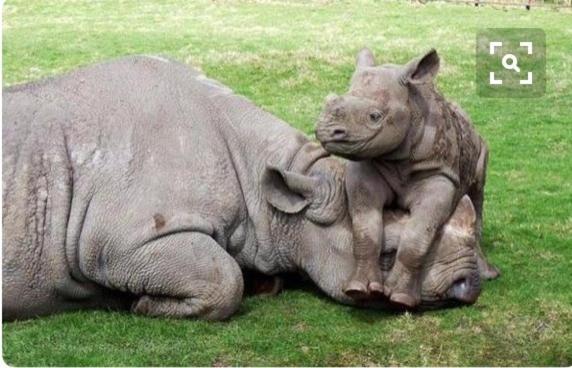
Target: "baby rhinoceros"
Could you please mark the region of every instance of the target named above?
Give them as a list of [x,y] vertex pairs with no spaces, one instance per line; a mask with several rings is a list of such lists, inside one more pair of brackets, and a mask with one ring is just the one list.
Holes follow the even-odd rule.
[[[477,210],[477,238],[480,242],[482,224],[483,194],[488,153],[486,144],[473,127],[468,117],[457,105],[447,102],[434,86],[433,80],[439,69],[439,57],[435,49],[403,66],[391,65],[375,66],[373,54],[364,48],[357,56],[357,67],[351,82],[350,91],[342,96],[331,95],[327,97],[325,108],[317,123],[316,136],[327,151],[354,160],[347,168],[346,182],[353,229],[356,269],[344,289],[345,293],[355,298],[364,298],[383,293],[394,303],[412,308],[420,303],[420,274],[436,234],[451,215],[461,197],[467,193]],[[400,239],[393,271],[385,281],[376,264],[383,242],[383,208],[391,205],[409,211],[411,217]],[[478,244],[480,273],[484,279],[498,276],[498,271],[486,262]]]

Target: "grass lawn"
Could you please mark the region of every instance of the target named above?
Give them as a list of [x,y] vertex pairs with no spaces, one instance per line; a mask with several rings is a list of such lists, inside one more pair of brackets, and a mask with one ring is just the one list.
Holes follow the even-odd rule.
[[[3,358],[9,365],[39,365],[415,365],[572,365],[572,12],[547,10],[499,9],[445,4],[411,5],[409,1],[331,2],[298,2],[168,1],[112,0],[92,1],[20,0],[4,4],[3,37],[3,84],[10,85],[64,72],[77,66],[129,54],[165,54],[197,67],[310,135],[324,97],[330,92],[344,93],[351,75],[356,52],[365,44],[374,50],[379,62],[402,63],[434,46],[442,57],[442,70],[436,82],[447,97],[458,102],[467,111],[491,148],[485,214],[484,246],[489,258],[504,271],[502,278],[486,284],[475,306],[416,314],[360,310],[336,304],[310,289],[288,290],[277,297],[247,297],[237,315],[225,323],[144,318],[124,313],[90,311],[64,314],[41,319],[3,324]],[[547,38],[547,94],[535,99],[487,99],[475,95],[475,31],[489,27],[537,27],[545,30]]]

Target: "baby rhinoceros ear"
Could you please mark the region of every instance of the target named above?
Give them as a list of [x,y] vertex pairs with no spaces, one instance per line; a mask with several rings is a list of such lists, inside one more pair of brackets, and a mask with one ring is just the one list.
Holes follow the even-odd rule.
[[293,172],[281,169],[274,166],[268,165],[262,177],[262,189],[263,195],[269,204],[275,208],[285,213],[293,214],[301,211],[309,205],[310,205],[314,195],[314,191],[318,184],[319,179],[314,177]]
[[433,80],[439,71],[440,63],[440,58],[435,49],[432,49],[421,57],[413,59],[404,67],[404,71],[402,77],[402,84],[410,83],[417,84],[425,83]]
[[362,48],[358,53],[356,59],[356,68],[359,69],[376,66],[375,65],[375,59],[373,54],[372,51],[367,48]]

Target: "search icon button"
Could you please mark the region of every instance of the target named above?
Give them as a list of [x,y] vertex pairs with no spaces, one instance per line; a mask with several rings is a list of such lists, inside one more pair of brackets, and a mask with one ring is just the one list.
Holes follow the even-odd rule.
[[503,56],[502,61],[502,65],[505,69],[509,70],[513,70],[519,73],[520,73],[520,69],[517,64],[517,59],[515,55],[513,54],[507,54]]

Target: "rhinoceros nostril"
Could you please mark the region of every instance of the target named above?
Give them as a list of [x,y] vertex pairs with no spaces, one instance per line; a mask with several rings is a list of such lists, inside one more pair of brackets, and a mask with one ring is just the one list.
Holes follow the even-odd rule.
[[456,281],[452,286],[450,290],[451,294],[451,297],[455,299],[464,303],[470,304],[474,303],[477,299],[480,293],[480,288],[478,284],[473,282],[470,278],[463,278]]
[[345,138],[347,135],[347,133],[345,129],[341,128],[336,128],[332,131],[331,136],[331,138],[336,139],[336,140]]

